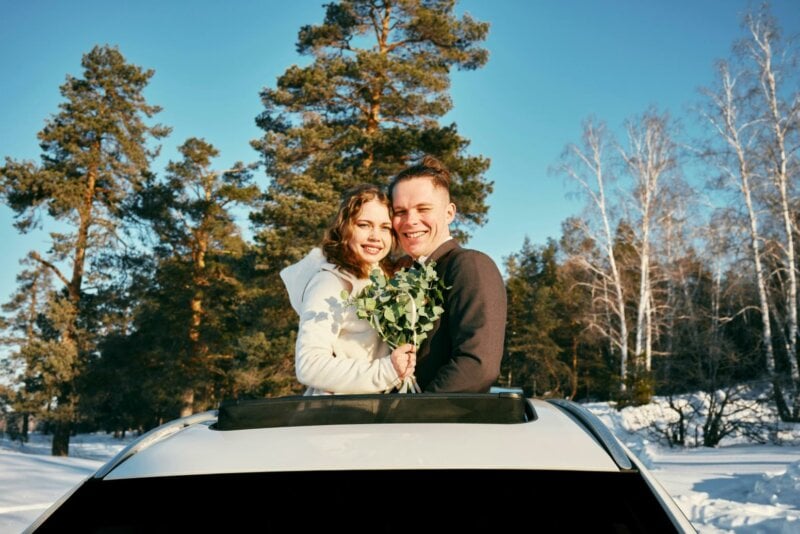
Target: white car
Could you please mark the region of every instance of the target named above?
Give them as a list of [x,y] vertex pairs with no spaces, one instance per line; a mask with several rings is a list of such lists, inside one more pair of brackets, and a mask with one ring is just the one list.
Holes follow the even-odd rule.
[[304,396],[225,402],[216,410],[176,420],[143,435],[43,514],[26,532],[278,531],[427,532],[524,529],[533,532],[694,532],[692,525],[640,461],[589,411],[571,401],[528,399],[514,393],[422,394]]

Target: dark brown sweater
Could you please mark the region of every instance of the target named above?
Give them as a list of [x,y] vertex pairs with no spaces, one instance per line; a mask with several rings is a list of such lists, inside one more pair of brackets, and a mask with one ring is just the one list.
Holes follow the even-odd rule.
[[506,293],[503,279],[496,265],[490,257],[479,251],[462,248],[454,239],[450,239],[434,251],[427,261],[436,261],[435,269],[440,277],[450,289],[445,291],[444,313],[419,348],[417,355],[416,376],[418,383],[424,392],[487,392],[499,375],[503,352],[507,312]]

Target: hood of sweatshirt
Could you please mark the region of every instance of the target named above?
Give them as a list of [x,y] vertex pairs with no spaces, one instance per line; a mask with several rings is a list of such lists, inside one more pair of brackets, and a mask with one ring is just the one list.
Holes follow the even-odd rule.
[[314,275],[322,270],[326,270],[347,281],[352,288],[359,288],[364,284],[359,284],[357,279],[351,275],[341,271],[333,264],[327,261],[320,247],[315,247],[300,261],[287,267],[280,271],[280,276],[287,290],[292,308],[299,314],[305,290]]

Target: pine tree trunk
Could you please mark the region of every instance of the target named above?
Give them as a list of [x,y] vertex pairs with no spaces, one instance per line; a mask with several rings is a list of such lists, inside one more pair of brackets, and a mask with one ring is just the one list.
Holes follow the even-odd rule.
[[570,382],[571,382],[571,391],[568,399],[573,400],[577,396],[578,390],[578,340],[577,336],[574,336],[572,344],[572,374]]
[[194,392],[192,388],[188,388],[183,391],[181,398],[181,404],[180,417],[186,417],[192,415],[194,412]]
[[59,420],[55,423],[52,443],[51,454],[54,456],[68,456],[69,452],[69,444],[71,432],[71,422]]
[[30,413],[24,413],[22,419],[21,437],[23,442],[28,442],[29,436],[28,428],[29,426],[29,421]]

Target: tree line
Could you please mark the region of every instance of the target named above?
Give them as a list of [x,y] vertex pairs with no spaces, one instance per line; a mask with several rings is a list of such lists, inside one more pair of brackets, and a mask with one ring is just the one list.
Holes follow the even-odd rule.
[[800,98],[796,41],[785,38],[766,5],[743,15],[743,37],[733,45],[730,58],[718,61],[712,82],[702,89],[689,119],[697,123],[690,136],[668,112],[651,108],[629,119],[617,132],[595,116],[584,120],[581,140],[568,144],[551,171],[567,180],[584,200],[584,211],[563,221],[561,238],[536,247],[529,242],[508,258],[509,326],[505,372],[529,393],[599,400],[614,398],[621,405],[648,402],[654,393],[670,396],[687,391],[704,391],[715,401],[704,416],[711,445],[721,439],[724,418],[746,383],[768,385],[770,399],[782,421],[800,421],[800,374],[798,370],[797,252],[800,163]]
[[[14,212],[18,231],[49,230],[50,249],[29,251],[17,276],[17,291],[3,307],[3,371],[9,385],[0,386],[0,404],[17,418],[33,416],[53,433],[53,454],[67,455],[70,435],[78,429],[146,430],[175,417],[215,407],[223,399],[300,394],[293,367],[296,321],[277,273],[318,242],[344,191],[360,181],[385,186],[390,177],[423,154],[434,154],[454,172],[453,198],[459,209],[455,232],[463,240],[486,221],[493,184],[486,177],[489,159],[468,154],[469,143],[452,124],[440,123],[453,104],[448,96],[451,69],[476,70],[486,64],[488,24],[455,12],[455,2],[345,0],[326,5],[323,23],[300,28],[296,51],[312,59],[306,67],[292,66],[261,92],[263,111],[254,119],[264,134],[250,143],[259,160],[216,169],[217,149],[206,139],[188,138],[179,147],[180,158],[157,170],[152,163],[171,128],[154,122],[161,108],[146,101],[143,92],[155,72],[129,63],[116,46],[97,46],[82,57],[80,77],[68,76],[60,89],[63,101],[39,134],[40,162],[6,159],[0,170],[0,195]],[[797,362],[796,209],[799,85],[790,59],[795,50],[765,8],[749,13],[742,23],[745,32],[730,61],[723,62],[696,115],[707,127],[699,140],[686,141],[669,115],[652,108],[627,122],[623,142],[600,119],[587,119],[581,141],[568,145],[552,172],[571,181],[586,199],[585,211],[564,221],[562,236],[539,246],[527,241],[506,259],[509,318],[501,385],[520,386],[529,394],[640,403],[656,393],[671,394],[694,389],[727,392],[719,404],[733,398],[743,380],[766,380],[783,419],[800,420]],[[253,238],[246,239],[233,212],[246,209]],[[684,174],[689,171],[709,179],[699,192]],[[714,204],[699,204],[700,192],[713,192]],[[257,172],[268,178],[264,190],[256,184]]]

